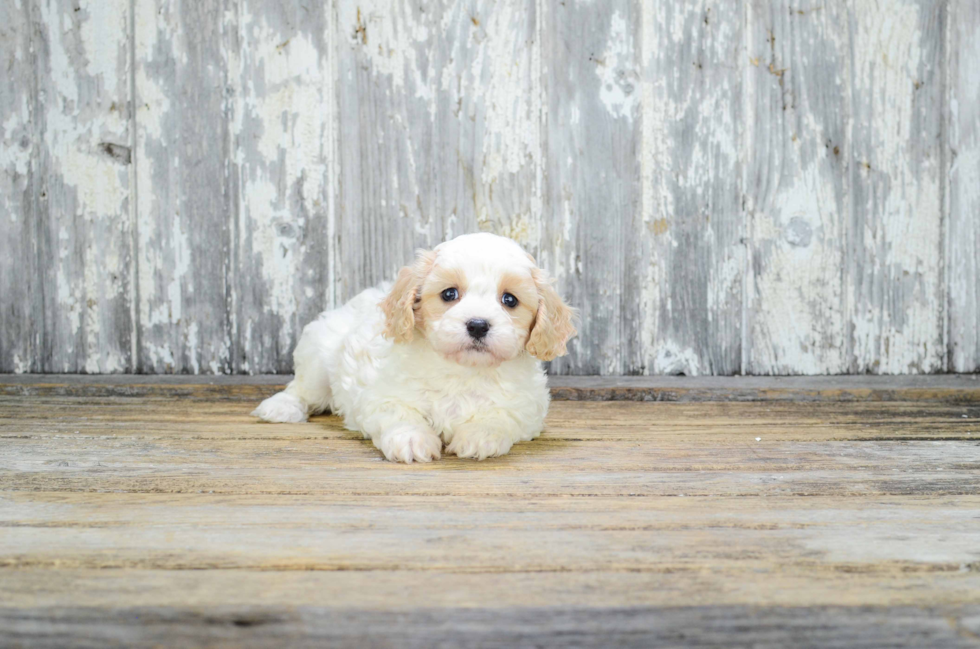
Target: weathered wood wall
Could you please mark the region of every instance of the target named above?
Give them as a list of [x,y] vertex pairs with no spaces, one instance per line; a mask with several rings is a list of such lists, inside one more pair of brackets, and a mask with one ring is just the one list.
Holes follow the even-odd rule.
[[604,2],[532,0],[323,0],[0,0],[0,372],[288,372],[298,332],[316,313],[393,274],[417,249],[479,228],[513,236],[559,277],[562,290],[582,312],[581,335],[551,370],[560,373],[766,374],[972,372],[980,368],[980,6],[975,0],[609,0]]

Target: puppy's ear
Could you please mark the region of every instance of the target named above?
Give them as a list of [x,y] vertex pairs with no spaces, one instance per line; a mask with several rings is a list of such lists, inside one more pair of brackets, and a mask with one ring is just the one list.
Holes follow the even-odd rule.
[[577,333],[573,323],[575,311],[564,303],[553,286],[553,281],[541,270],[536,268],[531,271],[539,296],[537,312],[525,349],[540,360],[549,361],[567,353],[566,342]]
[[412,341],[416,324],[416,308],[420,298],[421,287],[435,260],[435,252],[419,250],[414,263],[401,269],[395,282],[381,304],[385,317],[384,336],[397,342],[407,342]]

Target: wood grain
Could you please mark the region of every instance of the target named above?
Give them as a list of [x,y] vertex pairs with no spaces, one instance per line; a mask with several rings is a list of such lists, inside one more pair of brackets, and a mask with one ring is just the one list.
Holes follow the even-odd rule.
[[639,3],[630,0],[601,3],[559,3],[549,6],[543,21],[544,56],[548,59],[547,159],[546,202],[539,262],[561,278],[560,288],[567,299],[580,310],[579,336],[569,343],[569,355],[552,361],[551,370],[557,373],[586,374],[643,374],[643,343],[631,328],[641,322],[637,292],[647,273],[640,248],[643,235],[638,236],[639,168],[637,153],[639,144],[640,88]]
[[379,613],[354,609],[339,611],[321,607],[257,611],[249,608],[220,608],[204,614],[189,609],[169,610],[150,607],[135,607],[108,612],[72,607],[35,611],[0,611],[0,624],[11,630],[10,639],[40,647],[88,646],[103,647],[119,641],[133,647],[157,647],[165,644],[249,647],[280,646],[284,641],[295,647],[389,647],[416,648],[465,646],[483,649],[519,647],[564,648],[573,640],[577,647],[689,647],[749,648],[790,646],[803,648],[911,646],[911,640],[933,647],[975,648],[977,606],[887,609],[830,605],[825,607],[769,608],[737,606],[705,606],[658,609],[626,605],[599,611],[551,606],[486,610],[462,608]]
[[[69,570],[358,571],[485,574],[560,573],[656,574],[718,572],[740,575],[751,572],[823,574],[826,578],[849,570],[895,582],[902,572],[913,577],[938,572],[956,573],[976,558],[974,514],[980,500],[967,496],[955,499],[875,497],[854,497],[845,503],[829,498],[772,498],[764,510],[748,498],[580,498],[530,497],[523,502],[482,496],[358,497],[354,504],[349,497],[47,493],[9,497],[0,521],[9,550],[0,558],[3,571],[31,569]],[[914,536],[919,545],[902,541]]]
[[41,283],[31,295],[43,316],[32,324],[41,333],[35,366],[43,372],[133,372],[132,344],[133,234],[131,118],[131,88],[127,71],[130,55],[130,1],[111,0],[83,5],[67,0],[53,0],[31,4],[33,66],[36,79],[36,109],[32,117],[37,151],[33,174],[35,184],[36,261]]
[[943,14],[946,3],[936,0],[902,0],[883,7],[870,3],[854,3],[850,12],[851,65],[850,94],[851,125],[849,149],[851,214],[847,235],[849,333],[851,339],[847,371],[895,374],[931,372],[944,370],[943,294],[942,189]]
[[263,0],[241,0],[238,4],[234,38],[225,51],[235,95],[233,126],[238,215],[234,226],[233,298],[234,373],[287,372],[292,369],[292,351],[303,327],[335,300],[333,281],[337,274],[335,223],[337,160],[335,50],[338,40],[332,3],[270,2]]
[[[38,646],[148,645],[166,643],[262,646],[324,642],[346,646],[458,646],[549,645],[550,639],[574,633],[580,646],[605,646],[620,633],[623,646],[689,640],[693,624],[705,645],[756,646],[764,642],[854,646],[876,630],[868,645],[903,646],[929,637],[942,646],[971,646],[980,612],[976,517],[980,507],[980,411],[977,406],[943,402],[554,402],[542,438],[516,446],[508,456],[479,463],[448,458],[426,465],[394,465],[330,415],[299,425],[255,424],[240,379],[222,385],[188,382],[183,395],[162,390],[80,397],[54,391],[0,395],[0,621],[5,639]],[[155,383],[168,390],[180,385],[172,377]],[[125,387],[119,379],[103,379],[103,387]]]
[[746,208],[751,246],[750,264],[747,271],[745,372],[750,374],[839,373],[846,371],[846,341],[849,335],[844,308],[844,249],[842,243],[847,211],[847,136],[849,121],[846,104],[849,42],[842,26],[850,24],[844,1],[802,4],[788,2],[751,2],[748,7],[748,44],[747,129]]
[[642,320],[629,322],[643,366],[630,368],[651,374],[730,375],[742,372],[742,331],[746,230],[742,202],[742,180],[744,124],[742,94],[747,62],[744,51],[743,1],[678,3],[665,1],[642,4],[642,139],[639,154],[642,172],[641,224],[633,234],[644,254],[628,257],[639,280],[631,289],[640,296]]
[[[669,440],[702,429],[706,445],[719,443],[713,427],[723,426],[725,431],[751,437],[764,433],[766,441],[906,441],[942,439],[968,441],[976,434],[980,413],[976,403],[870,402],[809,402],[804,408],[798,403],[785,401],[721,402],[656,402],[624,408],[619,402],[574,401],[554,403],[549,415],[549,426],[542,439],[574,441],[637,441],[655,432]],[[251,425],[247,439],[271,441],[335,439],[358,440],[360,435],[344,429],[339,418],[331,416],[315,417],[310,423],[298,426],[273,424],[252,428],[251,406],[261,396],[232,388],[222,388],[204,392],[165,392],[154,395],[142,392],[112,397],[85,394],[46,396],[25,392],[0,398],[7,416],[0,424],[0,435],[13,439],[33,439],[43,435],[81,434],[83,438],[119,435],[166,441],[169,436],[231,441],[242,438],[241,425]],[[193,412],[183,412],[170,407],[177,401],[193,404]],[[154,411],[153,421],[145,421],[147,407]],[[138,432],[132,428],[142,421]]]
[[949,371],[980,372],[980,282],[974,281],[980,274],[980,73],[980,41],[975,37],[980,29],[980,6],[968,0],[953,0],[947,10],[946,79],[947,158],[945,162],[948,166],[948,207],[946,275],[949,300]]
[[[549,381],[552,400],[569,401],[720,402],[775,402],[842,403],[908,401],[970,406],[980,401],[980,378],[976,375],[944,375],[858,376],[785,377],[695,377],[661,376],[596,377],[552,376]],[[10,396],[111,398],[118,397],[145,397],[155,399],[177,399],[213,402],[240,401],[257,402],[281,390],[292,377],[279,375],[239,376],[146,375],[137,377],[129,375],[43,375],[9,374],[0,379],[0,395]]]
[[503,0],[360,2],[117,0],[8,0],[2,8],[4,87],[0,99],[0,372],[289,373],[292,349],[305,323],[368,286],[390,278],[415,252],[461,233],[484,230],[512,236],[537,257],[581,315],[581,334],[549,369],[553,375],[913,374],[980,369],[977,282],[977,121],[976,8],[969,0],[897,0],[892,2],[741,0],[724,3],[620,0],[604,3]]
[[34,171],[38,163],[39,151],[35,137],[33,114],[37,109],[31,41],[32,32],[30,10],[26,4],[5,2],[0,7],[0,64],[8,81],[0,85],[0,297],[0,372],[39,371],[40,327],[35,325],[40,314],[39,301],[34,299],[39,287],[37,257],[36,185]]
[[150,373],[224,373],[232,370],[231,320],[230,315],[231,228],[236,204],[226,98],[227,75],[223,42],[226,29],[224,9],[217,3],[188,3],[175,0],[138,0],[135,4],[135,42],[137,67],[135,76],[137,145],[136,177],[138,185],[139,371]]
[[533,250],[541,205],[540,64],[536,3],[530,0],[438,2],[422,6],[410,1],[338,4],[339,48],[339,127],[344,136],[341,148],[339,299],[346,299],[375,283],[393,278],[399,267],[412,259],[417,248],[431,248],[449,237],[484,229],[511,236]]

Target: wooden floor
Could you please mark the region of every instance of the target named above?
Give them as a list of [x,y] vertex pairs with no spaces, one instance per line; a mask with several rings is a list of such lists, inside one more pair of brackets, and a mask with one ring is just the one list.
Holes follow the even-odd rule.
[[829,384],[679,382],[667,387],[567,381],[554,387],[557,396],[653,399],[645,402],[556,401],[541,439],[516,446],[509,456],[480,463],[449,458],[425,466],[386,463],[374,448],[327,415],[302,425],[258,425],[247,415],[258,399],[276,390],[269,380],[211,385],[204,382],[0,377],[0,646],[80,646],[603,647],[698,646],[980,647],[980,391],[976,382],[900,385],[864,379],[843,392]]

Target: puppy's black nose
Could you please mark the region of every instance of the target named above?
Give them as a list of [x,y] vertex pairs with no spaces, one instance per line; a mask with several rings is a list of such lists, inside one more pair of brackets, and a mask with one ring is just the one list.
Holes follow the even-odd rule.
[[467,322],[467,329],[471,337],[478,340],[484,338],[487,334],[490,328],[490,325],[486,319],[472,319]]

